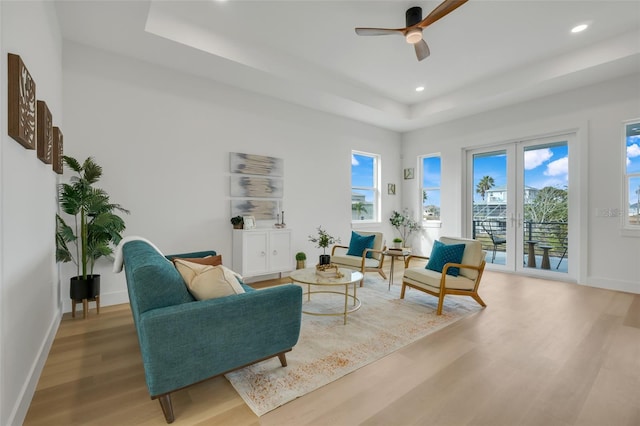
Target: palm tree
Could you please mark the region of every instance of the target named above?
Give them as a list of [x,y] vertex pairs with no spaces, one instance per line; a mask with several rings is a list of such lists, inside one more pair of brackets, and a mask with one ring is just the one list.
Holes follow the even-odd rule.
[[368,212],[365,206],[362,202],[355,202],[357,203],[352,203],[352,211],[356,211],[357,212],[357,216],[361,218],[362,220],[364,217],[360,215],[363,213],[368,213]]
[[476,193],[480,194],[483,200],[485,199],[485,196],[488,190],[495,186],[494,180],[492,177],[488,176],[484,176],[478,183],[476,189]]

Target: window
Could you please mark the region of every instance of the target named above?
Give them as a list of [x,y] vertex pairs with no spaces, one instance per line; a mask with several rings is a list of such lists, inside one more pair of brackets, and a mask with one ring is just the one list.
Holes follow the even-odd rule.
[[440,199],[441,173],[441,159],[439,155],[430,155],[421,158],[421,189],[422,199],[423,221],[440,221],[440,211],[441,203]]
[[352,158],[351,180],[352,190],[352,221],[364,222],[379,221],[379,216],[380,195],[379,186],[379,156],[362,152],[352,151]]
[[624,140],[625,148],[625,163],[626,167],[625,174],[625,198],[623,215],[625,218],[624,224],[626,228],[640,229],[640,119],[625,123],[625,136]]

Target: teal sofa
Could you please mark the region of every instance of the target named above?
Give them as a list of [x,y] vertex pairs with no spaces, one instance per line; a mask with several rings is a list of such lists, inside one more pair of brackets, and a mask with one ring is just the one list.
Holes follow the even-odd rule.
[[170,394],[189,385],[277,356],[282,366],[286,366],[285,353],[291,350],[298,341],[301,323],[302,290],[299,286],[285,285],[255,290],[241,282],[246,293],[208,300],[197,301],[190,294],[180,274],[168,258],[177,257],[200,257],[217,254],[213,251],[180,254],[165,257],[146,241],[129,241],[121,247],[131,308],[138,336],[148,390],[152,399],[158,399],[167,423],[173,422],[174,416]]

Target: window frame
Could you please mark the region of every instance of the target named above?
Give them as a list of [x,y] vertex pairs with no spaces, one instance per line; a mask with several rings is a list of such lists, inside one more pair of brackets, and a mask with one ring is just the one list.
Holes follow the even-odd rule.
[[[420,221],[423,227],[430,228],[441,227],[442,207],[442,200],[441,196],[442,192],[442,156],[440,152],[433,153],[422,155],[418,157],[419,171],[419,183],[418,188],[419,190],[418,195],[420,210]],[[440,167],[440,176],[439,180],[440,186],[427,187],[423,186],[425,173],[424,160],[428,158],[437,158],[439,159]],[[433,191],[437,190],[440,194],[439,206],[440,214],[437,219],[425,219],[423,195],[425,191]]]
[[353,198],[354,190],[367,191],[373,192],[374,198],[373,203],[374,211],[371,219],[354,219],[352,214],[351,224],[359,224],[378,223],[380,222],[381,208],[381,155],[373,153],[356,150],[352,150],[351,153],[352,159],[354,155],[369,157],[373,159],[373,187],[354,186],[353,181],[353,168],[350,173],[351,185],[351,205],[353,206]]
[[630,183],[632,179],[640,179],[640,171],[630,173],[628,170],[627,161],[628,156],[627,151],[627,127],[634,125],[640,126],[640,118],[633,119],[624,121],[622,127],[622,156],[623,196],[621,212],[622,235],[640,237],[640,224],[632,224],[629,218],[629,207],[632,203],[629,194],[631,190]]

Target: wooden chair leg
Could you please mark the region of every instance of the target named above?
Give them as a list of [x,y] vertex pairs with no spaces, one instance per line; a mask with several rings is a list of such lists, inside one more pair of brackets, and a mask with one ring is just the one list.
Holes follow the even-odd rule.
[[483,301],[479,295],[479,294],[476,293],[471,296],[481,305],[481,306],[486,307],[486,303]]
[[387,277],[383,270],[379,269],[381,270],[378,271],[379,273],[382,277],[382,278],[386,280],[387,278]]
[[439,300],[437,308],[437,315],[441,315],[442,313],[444,298],[445,295],[444,292],[440,292],[439,296]]
[[401,292],[400,299],[404,299],[405,296],[406,284],[403,282],[401,289]]
[[287,362],[285,353],[281,353],[277,355],[281,363],[282,368],[287,366]]
[[158,399],[160,404],[167,423],[173,423],[174,419],[175,419],[170,394],[165,394],[158,397]]

